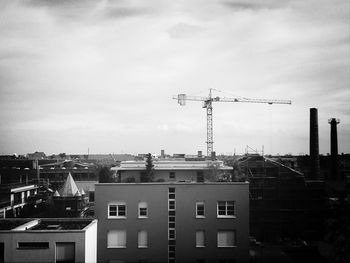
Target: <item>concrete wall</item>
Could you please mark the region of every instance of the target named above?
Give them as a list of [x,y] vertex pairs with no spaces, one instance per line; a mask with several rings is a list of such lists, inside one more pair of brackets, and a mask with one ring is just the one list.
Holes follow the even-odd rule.
[[[168,187],[175,187],[176,213],[176,262],[193,262],[197,259],[204,259],[208,262],[215,262],[219,259],[234,259],[238,262],[248,262],[249,257],[248,253],[249,249],[248,239],[249,233],[249,183],[175,183],[171,184],[163,183],[146,183],[142,184],[96,184],[95,215],[99,222],[98,227],[98,262],[106,262],[110,260],[120,260],[136,262],[140,259],[146,259],[152,262],[167,262],[168,256]],[[107,248],[107,231],[114,230],[127,230],[127,248]],[[127,219],[108,219],[107,209],[109,201],[124,201],[127,205]],[[236,230],[236,236],[237,246],[229,248],[217,248],[217,230]],[[217,201],[232,201],[236,201],[236,218],[217,218]],[[137,248],[137,236],[138,230],[148,230],[148,248],[144,249]],[[206,248],[195,248],[195,236],[196,230],[205,230],[207,243]],[[149,217],[145,219],[138,219],[138,201],[144,201],[148,203]],[[195,218],[196,201],[205,201],[206,218],[200,219]]]
[[97,221],[95,220],[89,224],[85,229],[85,262],[88,263],[93,263],[97,262]]
[[[108,262],[108,260],[120,260],[137,261],[139,259],[152,258],[152,262],[167,262],[167,216],[168,202],[167,198],[168,188],[161,185],[151,187],[146,187],[142,184],[95,184],[95,217],[99,220],[98,229],[98,254],[97,252],[98,262]],[[107,248],[107,234],[108,230],[127,230],[127,248]],[[110,201],[125,201],[127,204],[127,219],[107,219],[107,206]],[[144,230],[148,231],[148,235],[149,245],[147,249],[137,249],[138,230]],[[138,201],[144,201],[148,203],[148,219],[138,219]]]
[[[25,231],[16,232],[14,231],[2,232],[0,236],[0,242],[5,242],[5,262],[55,262],[55,256],[56,242],[75,242],[75,258],[76,262],[85,262],[85,232],[81,231],[62,231],[58,232],[54,231],[32,231],[29,230]],[[17,249],[18,242],[49,242],[49,249]]]

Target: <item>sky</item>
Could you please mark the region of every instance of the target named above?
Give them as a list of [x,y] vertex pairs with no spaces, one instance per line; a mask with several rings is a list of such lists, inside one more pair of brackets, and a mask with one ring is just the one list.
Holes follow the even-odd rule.
[[200,101],[189,101],[182,107],[172,97],[180,93],[196,96],[208,96],[209,89],[213,89],[213,95],[236,98],[283,99],[292,100],[292,105],[213,102],[214,150],[219,154],[243,154],[247,146],[269,154],[309,154],[309,108],[318,108],[320,154],[330,153],[330,131],[329,118],[339,118],[338,131],[339,153],[350,153],[350,2],[346,0],[265,0],[211,0],[124,0],[1,0],[0,5],[0,154],[22,154],[39,151],[51,154],[64,152],[69,154],[104,153],[160,153],[161,149],[170,154],[179,153],[195,154],[200,150],[206,153],[206,112]]

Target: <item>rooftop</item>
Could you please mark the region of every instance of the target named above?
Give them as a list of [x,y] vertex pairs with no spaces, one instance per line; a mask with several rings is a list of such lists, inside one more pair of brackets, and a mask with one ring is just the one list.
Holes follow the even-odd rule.
[[[183,158],[179,158],[177,159],[167,159],[153,160],[154,169],[157,170],[205,170],[209,169],[213,166],[220,170],[232,170],[232,167],[226,166],[223,163],[223,161],[199,160],[186,160]],[[116,167],[113,169],[122,171],[127,170],[145,170],[146,161],[124,161],[120,163],[120,167]]]
[[41,219],[16,219],[10,218],[12,219],[0,219],[0,230],[23,231],[35,231],[50,230],[54,231],[75,230],[82,230],[94,221],[94,219],[78,218],[80,219],[74,218],[63,218]]

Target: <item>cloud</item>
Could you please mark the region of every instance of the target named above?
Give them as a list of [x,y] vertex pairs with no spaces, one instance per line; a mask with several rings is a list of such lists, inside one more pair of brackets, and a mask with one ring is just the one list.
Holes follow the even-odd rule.
[[[67,1],[32,0],[28,1],[0,1],[0,131],[5,135],[0,142],[8,152],[28,152],[42,148],[50,153],[60,149],[50,142],[55,137],[55,145],[62,137],[62,152],[77,152],[92,144],[102,152],[117,152],[119,148],[129,152],[156,152],[163,147],[168,152],[183,152],[206,147],[206,117],[201,102],[189,102],[182,109],[171,96],[180,93],[206,96],[210,87],[227,93],[215,92],[215,96],[235,96],[257,98],[291,99],[294,103],[290,108],[273,107],[267,111],[263,105],[216,103],[214,107],[214,136],[219,152],[232,151],[233,147],[243,149],[248,142],[259,144],[269,142],[269,134],[289,143],[274,144],[272,152],[307,152],[308,128],[308,107],[319,107],[320,118],[325,119],[331,116],[346,120],[349,115],[348,101],[349,93],[349,60],[348,1],[339,0],[333,1],[221,1],[204,3],[198,0],[190,1],[133,0],[129,1]],[[343,141],[342,151],[350,151],[350,141]],[[325,139],[321,151],[328,152],[328,143]],[[80,137],[76,142],[66,136]],[[319,134],[327,134],[328,125]],[[238,136],[240,140],[232,140],[231,134]],[[34,136],[35,145],[29,135]],[[20,136],[26,140],[17,141]],[[344,120],[344,127],[349,127]]]

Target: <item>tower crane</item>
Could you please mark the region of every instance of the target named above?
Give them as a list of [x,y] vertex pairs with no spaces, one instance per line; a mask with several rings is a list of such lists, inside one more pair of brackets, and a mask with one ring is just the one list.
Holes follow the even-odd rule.
[[214,89],[209,89],[209,94],[207,97],[197,96],[188,96],[185,94],[178,94],[177,96],[173,96],[173,99],[176,99],[181,106],[185,106],[187,101],[203,101],[203,108],[206,108],[207,116],[207,156],[210,156],[213,151],[213,109],[212,102],[231,102],[254,103],[265,103],[270,105],[273,104],[291,104],[290,100],[265,99],[259,99],[241,98],[219,97],[212,97],[212,90]]

